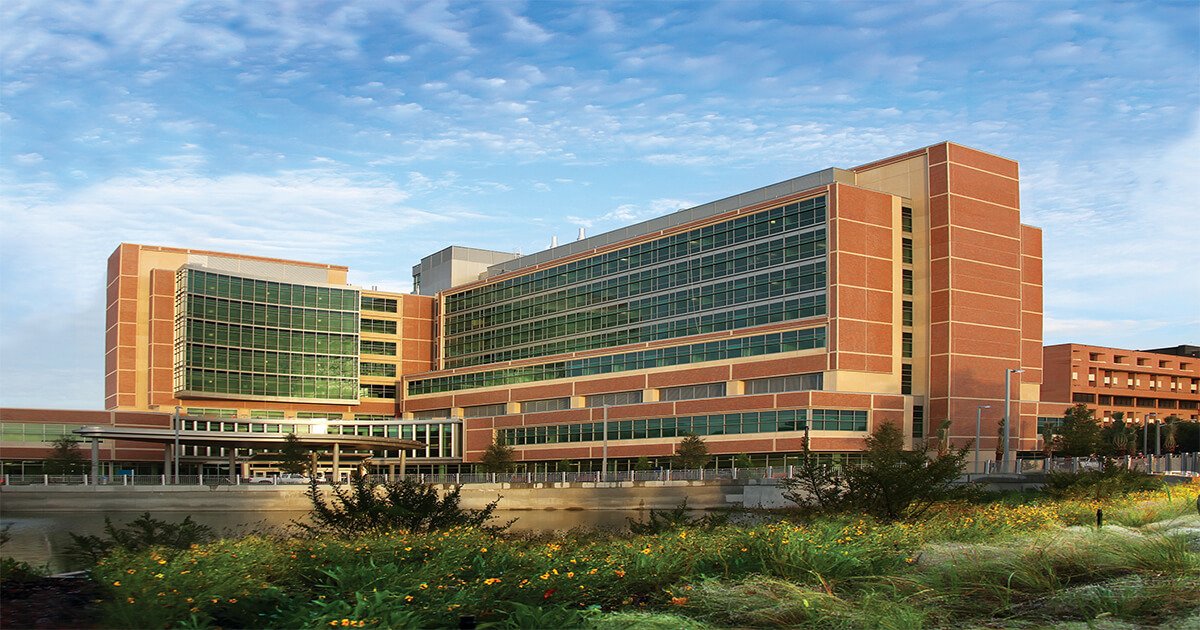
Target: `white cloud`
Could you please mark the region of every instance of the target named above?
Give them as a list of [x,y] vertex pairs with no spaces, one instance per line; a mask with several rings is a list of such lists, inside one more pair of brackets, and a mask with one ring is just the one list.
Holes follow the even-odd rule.
[[34,152],[18,154],[13,158],[15,162],[22,165],[31,165],[40,163],[44,161],[44,158],[41,154]]

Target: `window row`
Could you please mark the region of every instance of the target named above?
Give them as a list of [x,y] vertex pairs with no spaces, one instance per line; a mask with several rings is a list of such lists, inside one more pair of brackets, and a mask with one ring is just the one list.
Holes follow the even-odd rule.
[[721,382],[663,388],[659,389],[659,400],[664,402],[690,400],[708,398],[722,397],[726,395],[726,382]]
[[0,427],[0,442],[51,442],[64,436],[73,435],[74,430],[82,427],[76,424],[36,423],[1,422]]
[[251,373],[354,378],[358,376],[358,358],[354,357],[291,353],[218,347],[186,343],[184,366],[191,368],[203,368]]
[[504,324],[597,305],[682,286],[689,286],[725,277],[784,265],[819,256],[823,257],[826,250],[825,229],[821,228],[804,234],[792,235],[661,266],[549,292],[540,293],[528,298],[506,302],[449,315],[445,318],[447,335],[452,336],[475,330],[487,329]]
[[570,408],[570,397],[562,397],[558,398],[526,401],[521,403],[521,407],[522,413],[535,413],[553,411],[565,410]]
[[334,378],[324,377],[255,374],[183,367],[177,367],[175,371],[175,391],[252,396],[262,396],[305,399],[357,400],[359,388],[357,378]]
[[181,322],[187,331],[177,335],[189,341],[210,345],[282,351],[340,355],[358,355],[358,336],[353,334],[309,332],[260,327],[188,319]]
[[642,403],[644,394],[642,390],[629,391],[590,395],[585,397],[585,406],[591,408],[610,406],[616,406]]
[[363,311],[370,311],[392,313],[398,313],[398,302],[396,299],[362,295],[360,304]]
[[823,389],[823,373],[817,373],[783,376],[748,380],[744,381],[744,394],[762,394],[801,391],[818,390]]
[[360,350],[361,354],[365,355],[396,356],[397,345],[395,342],[391,342],[368,340],[363,339],[361,342]]
[[700,334],[745,328],[818,316],[826,313],[826,295],[822,294],[780,301],[772,301],[749,307],[680,319],[633,328],[602,333],[472,356],[447,359],[445,363],[447,369],[509,361],[532,356],[547,356],[600,348],[610,348],[628,344],[676,338]]
[[544,364],[478,372],[409,381],[408,395],[415,395],[522,383],[678,365],[811,349],[825,346],[826,331],[824,327],[805,329],[648,350]]
[[455,313],[472,308],[547,290],[662,262],[765,237],[825,222],[825,197],[819,197],[766,210],[595,256],[567,263],[452,295],[446,298],[447,313]]
[[389,363],[363,362],[360,365],[360,376],[389,377],[395,377],[397,373],[397,365]]
[[396,335],[397,329],[397,322],[394,320],[386,320],[362,318],[360,332],[365,333],[388,334]]
[[452,357],[528,343],[643,323],[825,288],[826,284],[824,260],[811,264],[766,272],[630,301],[613,303],[595,308],[557,316],[540,318],[523,323],[446,339],[447,355]]
[[192,269],[181,269],[178,275],[182,277],[179,282],[179,288],[189,293],[264,304],[301,306],[342,311],[357,311],[359,307],[359,294],[358,290],[275,282]]
[[395,399],[397,394],[397,389],[395,385],[360,384],[359,391],[359,396],[363,398]]
[[177,301],[177,313],[187,318],[277,328],[325,332],[356,333],[359,329],[359,316],[357,312],[334,311],[243,302],[186,293],[182,302]]
[[[624,440],[673,438],[691,435],[701,436],[804,431],[811,415],[813,423],[820,423],[821,427],[813,426],[813,430],[866,431],[867,411],[789,409],[785,410],[612,421],[607,422],[608,441]],[[579,442],[604,441],[604,422],[519,427],[502,430],[499,435],[506,444],[514,446]]]

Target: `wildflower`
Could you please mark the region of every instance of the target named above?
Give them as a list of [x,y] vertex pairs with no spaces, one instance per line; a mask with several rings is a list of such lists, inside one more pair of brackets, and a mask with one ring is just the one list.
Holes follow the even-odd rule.
[[232,598],[227,601],[232,604],[236,604],[238,600],[236,598]]
[[406,595],[404,599],[405,599],[406,602],[412,602],[414,599],[415,598],[411,595]]
[[502,582],[500,578],[486,578],[483,583],[486,585],[491,585]]
[[419,586],[419,588],[423,590],[428,589],[428,584],[426,583],[421,583]]
[[119,581],[114,581],[113,584],[114,587],[119,587],[121,586],[121,582],[118,580]]
[[158,573],[154,575],[154,578],[158,579],[162,579],[164,576],[164,574],[162,573]]
[[680,606],[685,605],[688,601],[688,597],[672,597],[671,601],[672,605]]
[[136,602],[135,598],[131,597],[127,597],[127,603],[129,604],[133,604]]
[[481,547],[480,550],[481,553],[486,553],[488,552],[488,548],[486,547]]
[[191,571],[189,570],[184,570],[179,572],[180,575],[185,575],[191,573]]
[[549,573],[545,573],[540,576],[540,579],[544,580],[548,580],[550,575]]
[[615,571],[614,569],[614,573],[618,578],[622,578],[625,577],[626,573],[625,571],[620,569],[616,569]]
[[648,545],[647,547],[642,550],[641,553],[645,555],[649,555],[653,552],[652,551]]
[[167,562],[167,560],[163,559],[159,559],[158,562],[159,565],[165,565]]
[[131,575],[136,573],[136,569],[128,569],[126,572],[126,573]]

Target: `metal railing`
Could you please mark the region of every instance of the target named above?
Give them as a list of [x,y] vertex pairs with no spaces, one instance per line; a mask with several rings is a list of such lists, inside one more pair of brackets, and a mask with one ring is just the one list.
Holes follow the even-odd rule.
[[[598,471],[568,472],[454,473],[407,473],[404,477],[430,484],[459,485],[493,483],[541,484],[554,483],[611,483],[742,480],[751,479],[777,479],[792,476],[794,466],[743,468],[664,469],[611,471],[604,475]],[[301,481],[294,477],[269,476],[237,477],[231,480],[227,474],[202,475],[180,475],[177,482],[171,474],[149,475],[102,475],[96,480],[87,475],[18,475],[6,474],[0,480],[6,485],[17,486],[88,485],[139,487],[177,485],[183,486],[274,485],[308,485],[307,477]],[[371,475],[370,480],[377,482],[385,482],[401,476]],[[330,480],[318,478],[319,483],[328,484]]]

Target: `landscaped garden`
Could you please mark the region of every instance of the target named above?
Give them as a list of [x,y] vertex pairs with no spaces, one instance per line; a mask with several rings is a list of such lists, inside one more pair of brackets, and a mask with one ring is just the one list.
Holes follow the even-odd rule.
[[[327,498],[315,483],[309,488],[314,507],[306,527],[219,540],[195,523],[167,524],[146,516],[122,528],[110,527],[105,537],[77,537],[80,552],[92,555],[90,616],[97,626],[115,628],[204,627],[320,628],[325,627],[695,628],[720,627],[895,628],[1038,627],[1072,623],[1079,627],[1200,627],[1200,483],[1167,486],[1159,479],[1111,466],[1102,471],[1051,475],[1042,491],[989,495],[951,483],[963,454],[946,451],[929,461],[924,453],[902,451],[886,430],[874,435],[863,464],[854,468],[804,467],[789,485],[797,510],[700,516],[681,510],[630,523],[628,531],[576,531],[530,535],[507,532],[489,511],[459,510],[456,490],[444,495],[411,480],[376,487],[361,478]],[[5,562],[6,590],[29,568]]]

